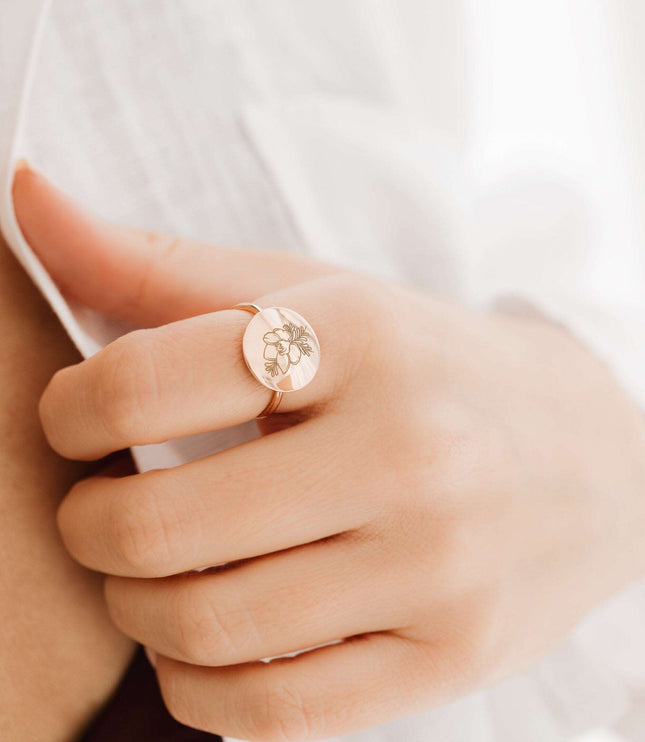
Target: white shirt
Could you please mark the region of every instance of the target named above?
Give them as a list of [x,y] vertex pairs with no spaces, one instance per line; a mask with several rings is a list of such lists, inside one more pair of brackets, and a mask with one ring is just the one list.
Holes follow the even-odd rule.
[[[124,329],[64,301],[25,244],[16,226],[9,195],[14,158],[23,155],[91,208],[116,221],[230,245],[299,251],[405,281],[455,300],[482,307],[509,293],[520,295],[561,321],[609,362],[628,391],[645,409],[645,135],[644,51],[645,9],[637,0],[385,0],[56,0],[46,23],[43,0],[0,0],[0,224],[11,246],[38,283],[83,353],[92,353]],[[530,672],[441,709],[345,738],[345,742],[436,742],[557,742],[597,726],[612,728],[624,741],[645,739],[645,588],[638,585],[599,609],[578,628],[567,643]],[[250,426],[136,451],[141,467],[166,466],[230,445],[254,433]],[[29,53],[39,17],[44,34],[38,55]]]

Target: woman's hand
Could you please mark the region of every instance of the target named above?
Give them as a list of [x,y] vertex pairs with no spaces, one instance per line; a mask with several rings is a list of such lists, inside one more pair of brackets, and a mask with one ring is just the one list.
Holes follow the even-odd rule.
[[[279,413],[261,423],[262,438],[183,466],[123,478],[93,477],[74,486],[59,510],[59,523],[67,548],[80,563],[108,574],[105,589],[111,617],[122,630],[157,653],[157,673],[168,708],[182,722],[217,733],[253,740],[328,738],[442,702],[521,669],[562,638],[589,608],[644,572],[645,438],[642,417],[601,364],[560,329],[543,323],[476,314],[399,287],[285,255],[228,251],[126,231],[83,215],[40,177],[25,171],[16,182],[17,208],[26,236],[58,281],[73,298],[147,328],[123,337],[91,359],[56,373],[41,402],[41,415],[48,440],[59,453],[76,459],[95,459],[122,448],[227,427],[253,419],[266,405],[270,393],[251,376],[242,359],[241,340],[250,316],[230,307],[243,300],[292,308],[311,321],[323,348],[319,373],[309,387],[284,397]],[[258,660],[341,640],[333,645],[267,664]],[[227,567],[196,573],[191,570],[227,563]]]

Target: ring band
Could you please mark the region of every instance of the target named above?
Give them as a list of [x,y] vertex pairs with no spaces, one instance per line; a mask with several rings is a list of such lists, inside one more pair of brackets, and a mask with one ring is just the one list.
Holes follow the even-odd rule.
[[282,307],[272,307],[265,309],[254,303],[242,303],[233,307],[253,315],[243,336],[243,357],[250,372],[261,384],[272,391],[272,398],[256,419],[263,419],[276,412],[285,393],[296,391],[309,384],[318,370],[320,359],[320,345],[315,332],[304,318],[292,310]]
[[[274,390],[272,390],[273,392],[270,400],[264,410],[255,418],[259,420],[267,418],[272,414],[277,411],[283,396],[283,392]],[[263,310],[258,305],[251,303],[240,303],[233,308],[248,312],[252,315],[256,315]]]

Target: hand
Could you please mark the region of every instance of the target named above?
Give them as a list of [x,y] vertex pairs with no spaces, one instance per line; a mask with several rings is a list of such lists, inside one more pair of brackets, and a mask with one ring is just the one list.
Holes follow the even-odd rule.
[[[594,605],[644,572],[645,435],[641,416],[602,364],[560,329],[545,323],[476,314],[400,287],[289,256],[224,250],[127,231],[87,217],[36,174],[24,173],[16,191],[36,208],[18,211],[25,234],[59,283],[77,300],[143,326],[86,361],[56,373],[41,402],[41,418],[51,446],[67,457],[92,460],[124,447],[232,426],[254,418],[267,404],[269,393],[253,379],[242,361],[241,338],[250,316],[228,308],[243,300],[292,308],[309,320],[321,339],[322,360],[318,375],[307,388],[284,397],[280,413],[262,422],[260,439],[176,468],[120,478],[94,477],[75,485],[59,509],[59,525],[69,551],[82,564],[109,574],[104,588],[112,618],[124,632],[157,652],[157,674],[169,710],[184,723],[217,733],[253,740],[331,737],[446,701],[525,667],[559,640]],[[339,641],[343,642],[266,664],[257,660]],[[194,574],[191,570],[226,563],[227,567]]]

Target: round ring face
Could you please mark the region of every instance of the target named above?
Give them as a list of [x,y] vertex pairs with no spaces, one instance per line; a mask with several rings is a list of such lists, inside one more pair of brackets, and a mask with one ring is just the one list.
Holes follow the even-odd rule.
[[313,379],[318,369],[320,360],[320,348],[318,339],[314,331],[304,318],[292,310],[280,307],[273,307],[264,309],[252,316],[243,336],[243,355],[249,370],[261,384],[274,391],[291,392],[303,388]]

